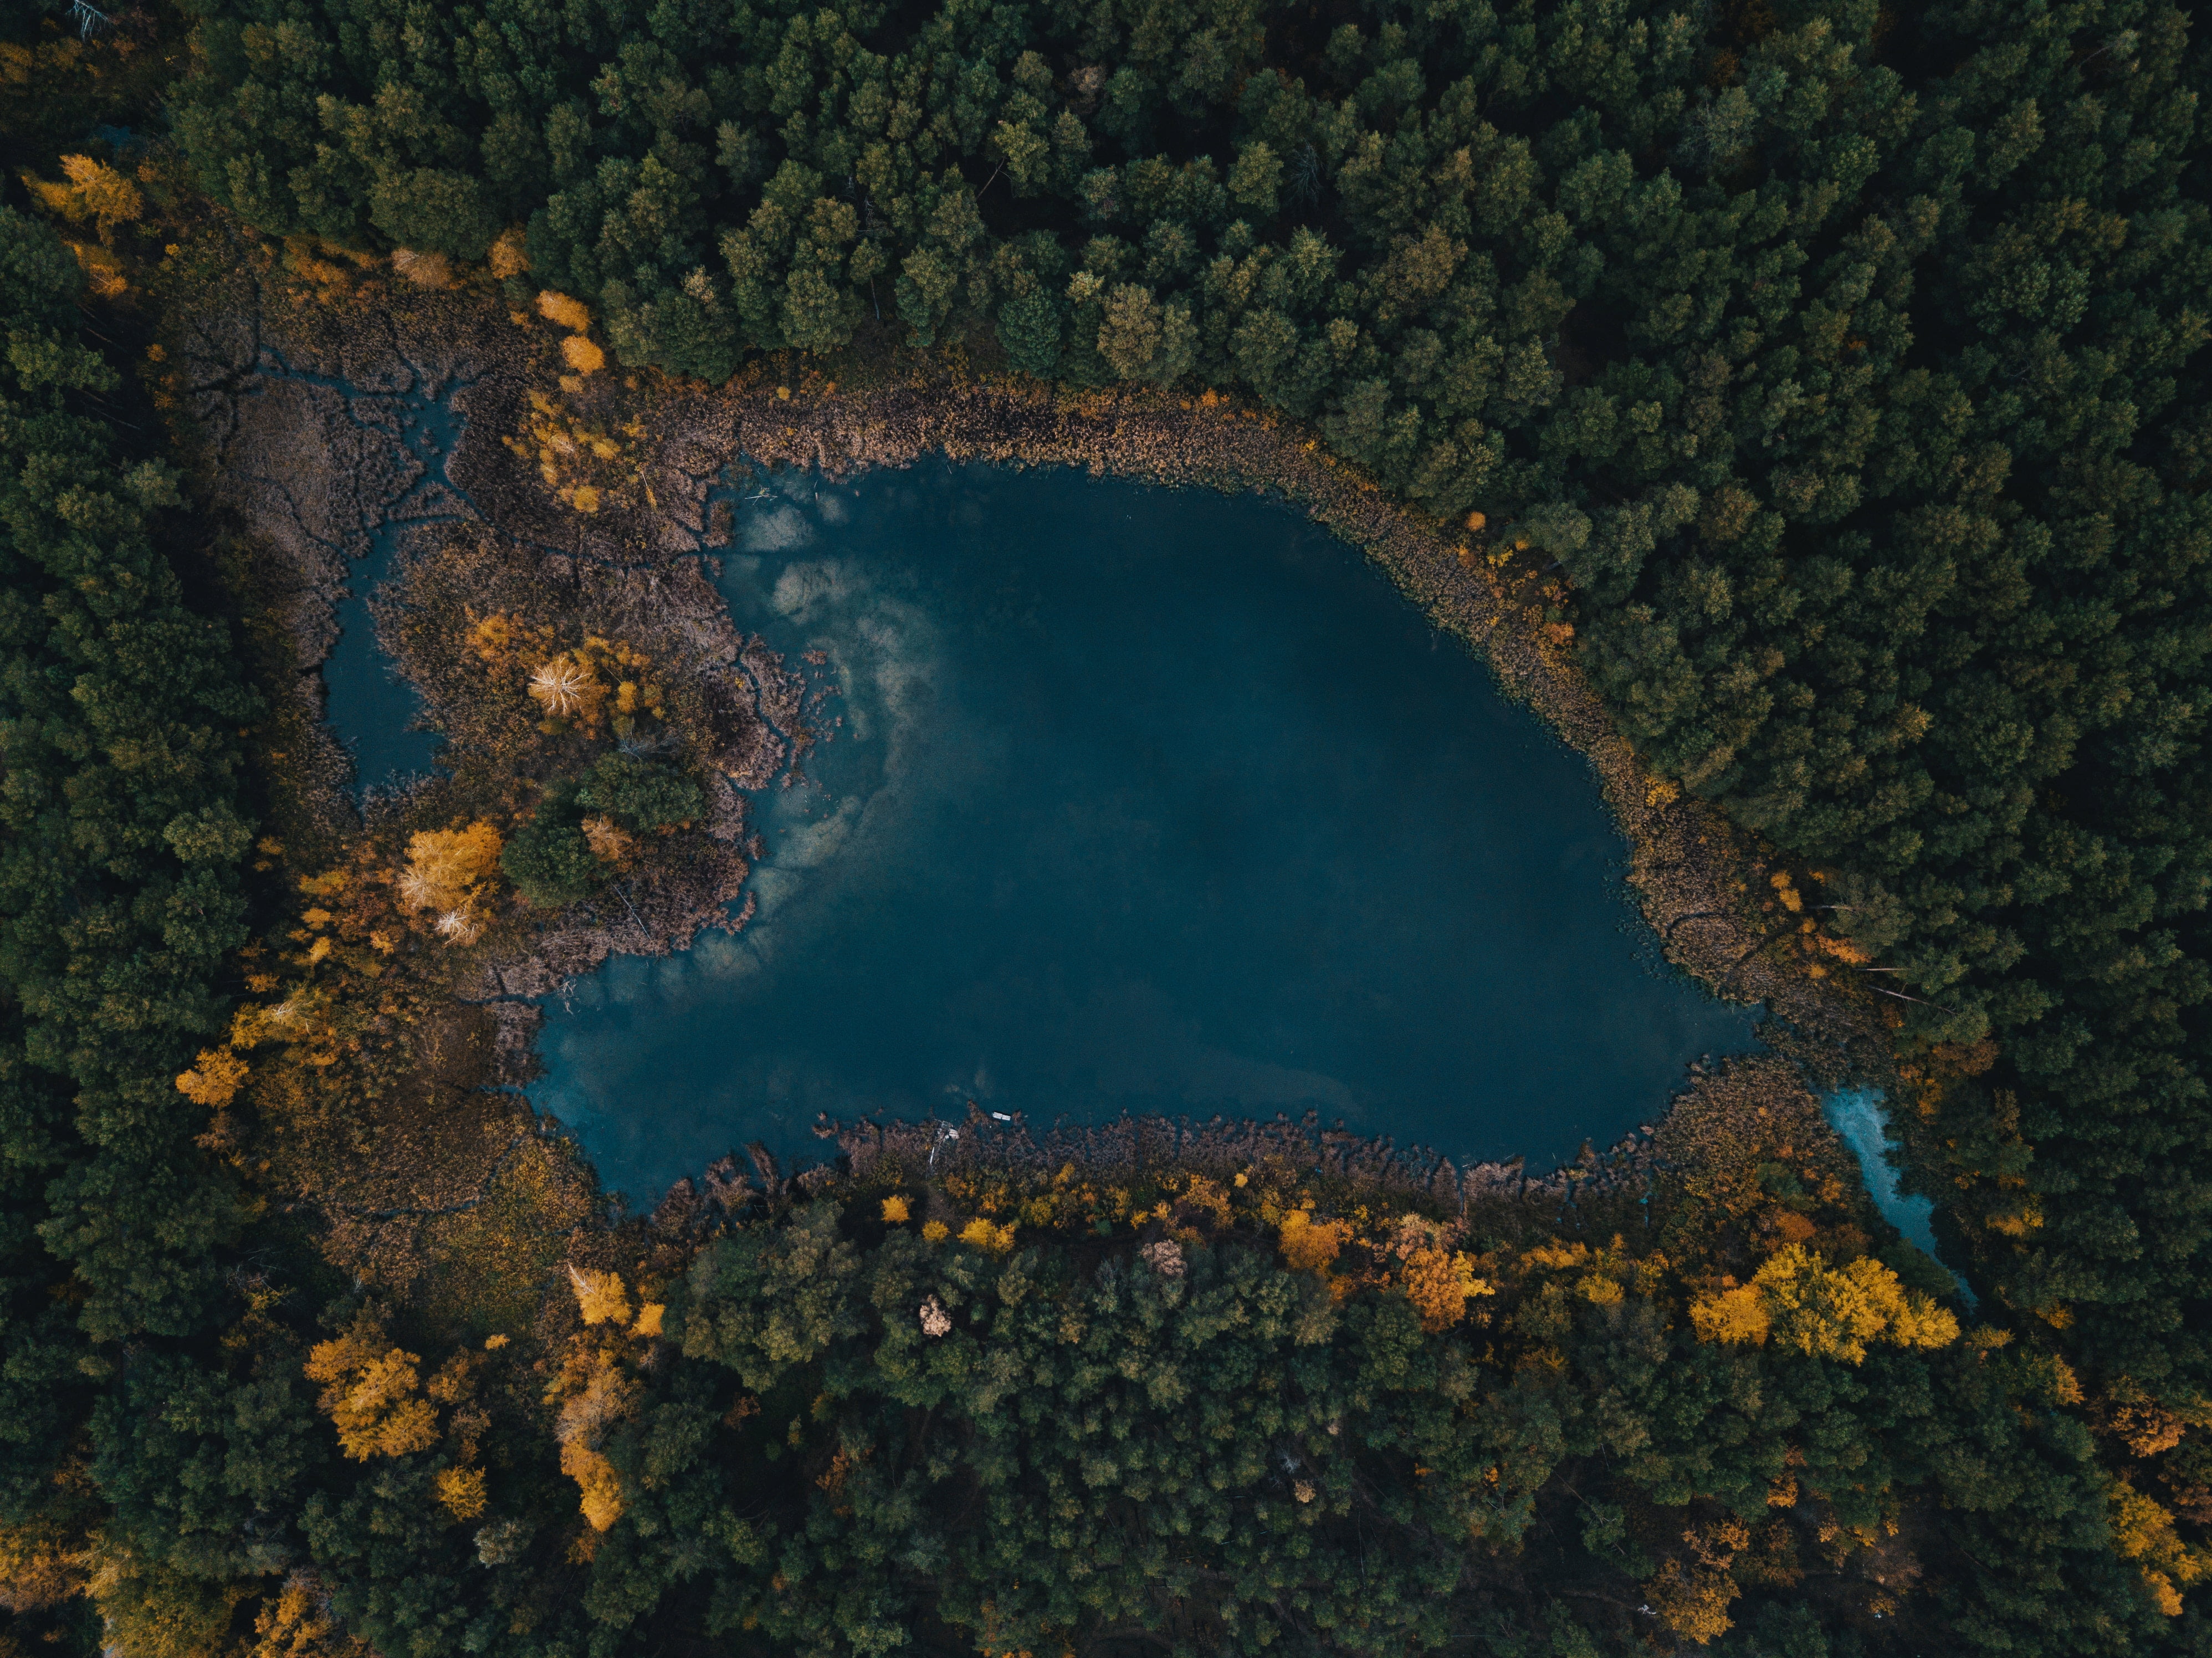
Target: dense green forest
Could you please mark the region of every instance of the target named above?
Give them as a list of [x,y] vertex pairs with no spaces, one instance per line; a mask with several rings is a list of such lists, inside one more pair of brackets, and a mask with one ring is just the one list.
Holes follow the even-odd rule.
[[[0,1500],[31,1528],[0,1556],[0,1604],[39,1605],[47,1539],[64,1540],[118,1490],[57,1476],[99,1417],[128,1410],[131,1395],[213,1386],[193,1348],[230,1302],[225,1258],[247,1223],[249,1199],[193,1142],[202,1121],[177,1109],[176,1071],[228,1015],[232,953],[248,938],[240,861],[252,829],[238,811],[242,726],[256,708],[231,663],[225,629],[186,604],[174,566],[177,475],[156,458],[133,459],[110,434],[121,377],[80,334],[78,264],[56,236],[0,208],[0,317],[9,347],[0,374],[0,665],[3,851],[0,854],[0,1169],[5,1361],[0,1367]],[[145,1503],[167,1505],[185,1495],[178,1467],[144,1462]],[[240,1491],[228,1519],[234,1535],[204,1561],[235,1568],[252,1504]],[[130,1458],[129,1435],[109,1432],[101,1455]],[[280,1376],[270,1380],[272,1405],[302,1386]]]
[[2212,1385],[2202,1323],[2212,1208],[2203,1072],[2208,799],[2201,756],[2212,442],[2204,343],[2212,272],[2201,97],[2208,50],[2175,5],[1522,5],[557,6],[524,0],[422,14],[374,0],[246,0],[204,7],[174,132],[210,196],[264,230],[480,258],[505,225],[526,223],[530,278],[592,304],[622,361],[719,379],[752,349],[834,349],[882,315],[921,344],[981,334],[1022,370],[1076,382],[1184,380],[1251,388],[1416,504],[1542,550],[1572,579],[1588,666],[1652,762],[1808,864],[1839,866],[1860,937],[1900,969],[1916,1035],[1999,1046],[1999,1070],[1940,1105],[1918,1153],[1983,1280],[2011,1305],[2073,1322],[2096,1370],[2185,1398]]
[[[2202,127],[2212,46],[2162,3],[1321,3],[871,4],[220,0],[92,18],[0,4],[0,1652],[508,1654],[1339,1651],[2071,1654],[2212,1649],[2192,1584],[2212,1568],[2212,1104],[2206,1097],[2212,428],[2212,160]],[[580,300],[621,362],[720,380],[752,353],[938,349],[1066,383],[1224,386],[1306,421],[1386,490],[1558,575],[1588,672],[1653,767],[1775,846],[1894,987],[1908,1169],[1980,1301],[1971,1314],[1790,1138],[1717,1150],[1686,1117],[1678,1172],[1645,1209],[1476,1216],[1467,1233],[1276,1170],[1044,1195],[927,1182],[760,1206],[704,1243],[611,1234],[528,1327],[383,1303],[330,1268],[178,1080],[228,1025],[252,929],[288,926],[296,896],[257,882],[247,740],[261,715],[210,547],[131,366],[144,336],[109,273],[205,210],[255,239],[366,258],[409,249]],[[581,793],[509,844],[510,875],[556,897],[580,853]]]

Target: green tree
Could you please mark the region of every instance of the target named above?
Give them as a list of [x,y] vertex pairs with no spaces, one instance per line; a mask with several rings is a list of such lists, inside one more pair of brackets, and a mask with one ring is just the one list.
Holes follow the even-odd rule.
[[528,902],[540,908],[556,909],[585,899],[604,886],[611,872],[593,853],[581,826],[584,811],[579,801],[577,786],[569,783],[548,788],[530,819],[509,838],[501,853],[501,869]]
[[575,788],[574,804],[585,811],[612,814],[628,827],[651,832],[696,820],[704,811],[704,795],[697,782],[679,767],[669,762],[613,750],[601,756]]

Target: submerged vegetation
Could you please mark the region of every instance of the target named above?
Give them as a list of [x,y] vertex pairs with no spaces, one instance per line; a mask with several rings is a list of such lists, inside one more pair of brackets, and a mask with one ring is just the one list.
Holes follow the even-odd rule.
[[[454,1654],[1340,1651],[2112,1654],[2203,1650],[2212,1483],[2203,651],[2212,540],[2205,43],[2172,4],[1780,3],[820,7],[199,0],[186,10],[0,11],[0,1655]],[[179,361],[240,270],[308,316],[435,301],[506,334],[532,364],[496,446],[543,513],[617,527],[660,507],[641,456],[652,410],[769,351],[793,385],[927,361],[1046,400],[1121,386],[1304,422],[1356,482],[1441,525],[1600,693],[1662,804],[1705,801],[1758,857],[1732,909],[1668,922],[1743,926],[1886,1035],[1906,1166],[1975,1302],[1874,1214],[1790,1059],[1763,1057],[1693,1080],[1632,1176],[1453,1194],[1281,1155],[1048,1166],[891,1152],[793,1181],[723,1168],[644,1221],[611,1216],[589,1169],[496,1090],[526,1076],[531,995],[622,948],[666,948],[722,920],[747,871],[743,799],[808,740],[795,685],[675,569],[572,559],[557,588],[496,523],[417,525],[381,633],[447,738],[448,774],[349,819],[321,774],[301,576],[227,513]]]

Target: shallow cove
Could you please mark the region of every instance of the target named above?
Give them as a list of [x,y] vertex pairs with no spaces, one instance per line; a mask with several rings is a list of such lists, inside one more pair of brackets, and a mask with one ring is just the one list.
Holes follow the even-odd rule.
[[343,397],[349,420],[395,446],[406,489],[361,524],[367,549],[351,560],[345,592],[336,604],[337,638],[321,666],[326,720],[352,762],[356,794],[403,786],[409,776],[427,774],[434,765],[440,739],[420,723],[424,701],[416,688],[399,675],[377,638],[371,600],[389,578],[402,537],[419,524],[460,522],[458,513],[423,511],[423,503],[441,498],[466,507],[467,499],[446,474],[462,422],[453,400],[466,382],[447,380],[439,386],[410,364],[402,369],[399,389],[365,390],[346,380],[298,369],[279,350],[264,346],[258,361],[263,375],[314,386]]
[[816,1114],[960,1115],[966,1107],[1097,1121],[1122,1112],[1322,1115],[1455,1156],[1559,1160],[1654,1118],[1691,1059],[1751,1047],[1751,1011],[1723,1005],[1668,967],[1624,896],[1625,850],[1589,770],[1354,552],[1274,500],[1163,490],[1066,471],[935,465],[834,485],[789,476],[742,502],[719,583],[737,623],[787,653],[817,652],[817,745],[789,784],[755,798],[766,853],[752,878],[756,918],[668,959],[617,958],[548,1005],[534,1102],[570,1127],[610,1187],[644,1198],[752,1139],[785,1155],[819,1156]]

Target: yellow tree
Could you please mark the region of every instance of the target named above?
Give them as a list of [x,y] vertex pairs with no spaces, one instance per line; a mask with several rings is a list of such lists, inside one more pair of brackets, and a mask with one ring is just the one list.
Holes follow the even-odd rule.
[[602,1448],[608,1434],[630,1414],[642,1391],[629,1372],[632,1350],[661,1333],[665,1304],[646,1301],[633,1321],[629,1297],[619,1273],[571,1266],[568,1270],[583,1324],[603,1328],[601,1336],[577,1336],[544,1397],[559,1409],[556,1430],[562,1472],[579,1485],[582,1515],[595,1532],[605,1532],[622,1514],[624,1505],[619,1474]]
[[410,913],[435,912],[438,932],[455,943],[472,944],[481,934],[484,919],[483,904],[495,885],[503,842],[498,831],[489,822],[479,821],[459,829],[417,832],[410,841],[408,862],[397,884],[402,906]]
[[1452,1248],[1446,1228],[1411,1212],[1401,1218],[1392,1235],[1390,1249],[1401,1264],[1397,1278],[1420,1317],[1423,1328],[1433,1334],[1450,1327],[1465,1318],[1468,1300],[1496,1293],[1492,1286],[1476,1274],[1471,1258]]
[[304,1370],[309,1379],[325,1384],[318,1405],[337,1429],[341,1449],[349,1458],[364,1461],[374,1456],[398,1456],[428,1448],[438,1437],[435,1406],[421,1393],[420,1357],[388,1341],[380,1320],[363,1311],[337,1339],[314,1345]]
[[60,158],[65,181],[50,184],[26,173],[23,183],[46,209],[73,224],[93,219],[103,244],[110,240],[116,225],[137,221],[143,212],[143,199],[136,185],[117,170],[83,155],[70,155]]
[[1341,1220],[1316,1221],[1310,1210],[1297,1209],[1284,1214],[1279,1229],[1279,1246],[1288,1265],[1295,1270],[1317,1272],[1325,1276],[1345,1245],[1351,1241],[1352,1227]]
[[1861,1257],[1836,1268],[1802,1244],[1792,1243],[1776,1252],[1759,1269],[1749,1285],[1725,1288],[1695,1299],[1690,1309],[1693,1327],[1702,1340],[1759,1345],[1771,1339],[1814,1357],[1838,1358],[1854,1365],[1863,1362],[1869,1341],[1910,1348],[1939,1348],[1959,1338],[1957,1317],[1923,1293],[1906,1290],[1893,1271],[1873,1257]]

